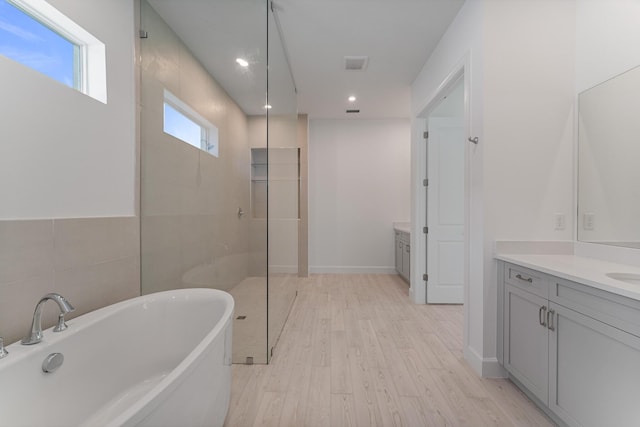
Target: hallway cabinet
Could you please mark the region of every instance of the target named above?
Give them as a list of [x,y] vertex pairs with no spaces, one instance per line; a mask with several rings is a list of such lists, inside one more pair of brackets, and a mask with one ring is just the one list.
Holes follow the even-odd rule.
[[395,231],[395,268],[398,273],[405,281],[410,282],[410,234],[396,229]]
[[636,403],[640,392],[640,302],[581,284],[504,262],[501,287],[503,291],[503,363],[511,376],[563,423],[570,426],[637,426],[640,421],[640,406]]

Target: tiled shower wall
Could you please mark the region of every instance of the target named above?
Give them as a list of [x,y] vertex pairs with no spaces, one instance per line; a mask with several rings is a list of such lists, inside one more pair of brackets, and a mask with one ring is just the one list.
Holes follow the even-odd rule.
[[[204,287],[228,290],[247,277],[249,260],[249,214],[250,210],[249,183],[250,156],[248,142],[247,119],[243,112],[196,59],[187,47],[146,1],[141,1],[141,25],[148,35],[141,43],[141,178],[142,294],[170,289],[194,287]],[[163,93],[167,89],[217,127],[219,134],[219,157],[215,157],[163,132]],[[239,217],[237,208],[241,208],[247,215]],[[264,262],[261,271],[267,270]]]
[[[66,317],[72,318],[107,305],[140,295],[139,229],[137,217],[110,217],[98,218],[23,220],[0,220],[0,335],[9,343],[19,340],[26,334],[30,326],[34,308],[39,299],[46,293],[57,292],[67,298],[77,310]],[[57,317],[58,310],[54,303],[49,302],[44,305],[43,318],[43,327],[51,327]]]

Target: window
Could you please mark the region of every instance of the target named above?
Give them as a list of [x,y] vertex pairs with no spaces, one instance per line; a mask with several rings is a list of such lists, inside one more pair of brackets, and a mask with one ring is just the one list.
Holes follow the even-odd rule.
[[42,0],[0,0],[0,54],[46,75],[68,86],[84,93],[106,104],[106,68],[105,45],[98,40],[81,27],[48,3]]
[[164,95],[164,115],[163,128],[164,132],[172,136],[211,154],[218,157],[218,129],[186,104],[169,92],[165,90]]

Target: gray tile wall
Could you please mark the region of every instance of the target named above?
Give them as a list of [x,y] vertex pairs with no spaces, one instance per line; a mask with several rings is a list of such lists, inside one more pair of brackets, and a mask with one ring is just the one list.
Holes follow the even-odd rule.
[[[45,293],[54,292],[62,294],[75,306],[76,311],[67,317],[72,318],[88,312],[140,294],[139,221],[138,217],[109,217],[103,218],[54,219],[36,220],[0,220],[0,335],[9,343],[19,340],[28,330],[36,303]],[[43,314],[43,327],[51,327],[57,317],[57,309],[53,303],[46,303]]]
[[[142,294],[177,288],[206,287],[228,290],[247,277],[251,258],[249,240],[250,185],[249,181],[250,159],[248,140],[247,119],[244,113],[207,72],[178,37],[147,2],[142,2],[142,25],[150,36],[141,42],[141,92],[140,96],[141,120],[141,174]],[[219,136],[219,157],[212,156],[163,132],[163,93],[166,88],[218,128]],[[240,218],[237,214],[238,207],[248,214]]]

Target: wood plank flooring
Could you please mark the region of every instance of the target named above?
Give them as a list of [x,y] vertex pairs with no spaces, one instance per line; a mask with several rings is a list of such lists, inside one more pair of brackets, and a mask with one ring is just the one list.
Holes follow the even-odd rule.
[[426,306],[410,304],[407,285],[396,275],[313,275],[308,279],[301,279],[298,294],[270,365],[234,365],[230,409],[225,423],[225,427],[280,426],[284,427],[313,426],[352,426],[553,426],[552,422],[521,392],[508,380],[479,378],[462,358],[463,311],[461,306]]

